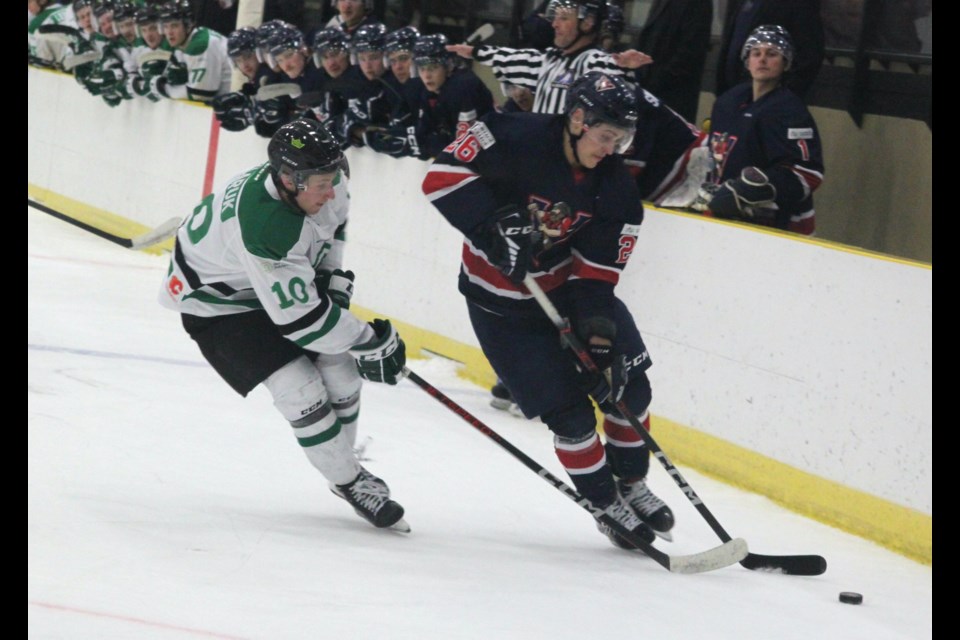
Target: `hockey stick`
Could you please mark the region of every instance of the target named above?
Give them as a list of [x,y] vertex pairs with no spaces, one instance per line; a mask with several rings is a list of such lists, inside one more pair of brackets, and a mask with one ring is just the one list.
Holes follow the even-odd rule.
[[495,29],[491,23],[485,23],[478,28],[465,39],[464,43],[473,46],[475,46],[491,37],[494,33]]
[[598,521],[610,527],[619,535],[669,571],[688,574],[705,572],[728,566],[743,559],[748,553],[746,542],[740,539],[726,541],[720,546],[695,554],[684,556],[671,556],[661,551],[634,534],[548,471],[462,407],[405,366],[403,372],[405,376],[476,429],[490,438],[531,470],[592,515]]
[[[638,419],[622,400],[615,405],[620,414],[625,417],[646,443],[654,455],[692,504],[722,541],[727,542],[732,538],[713,515]],[[818,555],[766,555],[749,553],[738,562],[744,567],[751,570],[763,570],[793,575],[820,575],[826,571],[826,559]],[[534,279],[528,274],[522,282],[533,295],[551,321],[559,331],[563,343],[569,347],[587,370],[596,374],[600,373],[598,369],[583,345],[573,332],[569,321],[561,316],[553,304]]]
[[28,205],[74,225],[126,248],[137,250],[154,245],[174,236],[181,222],[181,218],[171,218],[155,228],[141,235],[131,238],[126,238],[112,234],[80,221],[40,203],[32,200],[28,197]]

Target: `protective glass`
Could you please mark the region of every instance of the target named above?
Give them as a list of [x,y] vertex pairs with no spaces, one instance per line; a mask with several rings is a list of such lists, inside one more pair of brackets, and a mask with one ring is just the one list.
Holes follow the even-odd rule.
[[613,153],[621,154],[625,153],[631,146],[636,131],[634,126],[628,129],[607,123],[599,122],[592,125],[583,124],[584,131],[583,136],[606,149],[612,149]]

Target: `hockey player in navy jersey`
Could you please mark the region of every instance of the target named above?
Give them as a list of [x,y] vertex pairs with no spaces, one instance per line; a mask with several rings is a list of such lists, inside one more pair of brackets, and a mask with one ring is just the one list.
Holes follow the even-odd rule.
[[795,52],[789,34],[780,26],[763,25],[749,35],[742,48],[741,57],[753,80],[733,87],[716,99],[711,116],[710,148],[715,164],[715,178],[704,184],[694,207],[718,217],[741,220],[812,236],[815,230],[815,213],[812,195],[822,182],[824,169],[820,137],[813,117],[801,99],[783,84],[784,76],[790,71]]
[[355,79],[343,90],[347,101],[342,137],[354,146],[369,146],[377,151],[390,153],[390,149],[384,149],[377,145],[379,132],[390,130],[395,124],[399,127],[411,119],[408,104],[393,77],[392,71],[387,68],[385,55],[387,28],[383,23],[375,22],[363,25],[356,30],[350,40],[351,49],[357,61]]
[[416,137],[421,157],[433,158],[477,119],[495,108],[492,93],[472,70],[455,68],[453,54],[447,51],[448,42],[444,34],[432,34],[419,37],[414,48],[414,62],[424,86],[419,97]]
[[[556,454],[579,492],[635,533],[652,542],[655,530],[668,536],[674,522],[672,511],[645,486],[650,454],[641,437],[613,407],[621,398],[649,429],[650,384],[646,372],[652,363],[630,312],[613,291],[635,247],[644,212],[636,185],[619,155],[631,144],[638,115],[636,93],[621,77],[590,71],[571,85],[564,114],[490,113],[463,133],[434,160],[423,182],[423,191],[443,216],[464,235],[459,288],[466,299],[470,320],[485,355],[527,418],[539,417],[553,433]],[[579,369],[574,355],[562,346],[556,329],[522,282],[527,274],[534,278],[564,316],[568,317],[600,370],[609,375],[609,385]],[[602,409],[605,444],[599,438],[591,396]],[[598,526],[617,546],[630,546],[602,525]]]
[[[348,191],[349,169],[337,140],[316,120],[297,120],[280,127],[267,146],[268,161],[235,176],[201,201],[178,231],[171,260],[159,294],[159,303],[180,313],[183,326],[212,367],[234,391],[245,397],[260,384],[268,390],[310,463],[324,476],[331,490],[374,526],[408,532],[403,507],[391,499],[387,484],[362,466],[353,450],[360,411],[362,379],[395,385],[405,364],[405,345],[387,319],[364,322],[349,310],[355,275],[342,269],[350,204]],[[184,393],[203,393],[196,389],[185,389]]]

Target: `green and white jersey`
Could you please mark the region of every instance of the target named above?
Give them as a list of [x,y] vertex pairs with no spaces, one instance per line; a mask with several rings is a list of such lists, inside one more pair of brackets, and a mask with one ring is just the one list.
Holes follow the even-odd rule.
[[35,57],[52,62],[60,62],[54,59],[54,52],[48,43],[39,40],[37,30],[41,25],[50,24],[65,24],[76,27],[75,23],[69,24],[73,16],[72,10],[67,6],[51,5],[36,15],[28,25],[28,53],[31,57]]
[[215,96],[228,93],[230,89],[232,71],[227,50],[227,37],[205,27],[198,27],[193,30],[184,46],[175,50],[174,55],[188,70],[188,79],[186,85],[167,86],[165,90],[168,97],[176,99],[187,99],[208,102]]
[[263,309],[286,337],[304,348],[321,353],[341,353],[373,336],[366,322],[333,303],[325,293],[317,290],[313,280],[317,272],[341,267],[349,205],[347,179],[341,171],[334,185],[335,198],[324,205],[316,214],[306,216],[281,200],[271,175],[269,164],[265,163],[233,178],[222,188],[204,198],[178,230],[174,251],[159,296],[161,305],[182,313],[210,317]]

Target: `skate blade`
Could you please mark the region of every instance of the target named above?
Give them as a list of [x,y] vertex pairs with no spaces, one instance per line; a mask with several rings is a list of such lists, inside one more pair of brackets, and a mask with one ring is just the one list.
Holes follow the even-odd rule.
[[653,530],[656,535],[660,538],[669,542],[673,542],[673,537],[671,531],[662,532]]
[[392,525],[385,528],[402,533],[407,534],[411,532],[411,528],[405,520],[402,518]]

